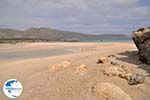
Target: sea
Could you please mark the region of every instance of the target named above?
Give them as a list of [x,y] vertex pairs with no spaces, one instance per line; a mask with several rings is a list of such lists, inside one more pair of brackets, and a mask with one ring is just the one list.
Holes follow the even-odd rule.
[[100,39],[98,40],[90,40],[78,41],[81,42],[86,42],[84,43],[88,42],[97,43],[98,42],[102,43],[113,42],[121,42],[121,43],[125,42],[129,43],[132,42],[132,39]]

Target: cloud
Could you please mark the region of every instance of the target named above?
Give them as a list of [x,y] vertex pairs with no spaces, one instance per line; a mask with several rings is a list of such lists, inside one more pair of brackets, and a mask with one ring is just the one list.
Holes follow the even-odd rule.
[[50,27],[59,29],[63,30],[76,31],[80,32],[96,34],[107,33],[128,33],[128,34],[133,30],[139,27],[148,26],[150,22],[150,6],[146,6],[149,4],[142,3],[145,1],[141,0],[88,0],[12,0],[1,0],[0,3],[0,27],[19,28],[40,27]]

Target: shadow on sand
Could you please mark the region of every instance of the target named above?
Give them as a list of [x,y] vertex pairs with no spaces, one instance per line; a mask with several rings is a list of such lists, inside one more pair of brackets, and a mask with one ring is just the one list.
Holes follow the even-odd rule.
[[118,60],[132,64],[136,65],[138,69],[139,68],[145,70],[148,74],[149,75],[146,75],[150,77],[150,65],[148,65],[144,64],[139,61],[138,51],[125,51],[127,52],[117,53],[123,57],[117,58],[116,59]]

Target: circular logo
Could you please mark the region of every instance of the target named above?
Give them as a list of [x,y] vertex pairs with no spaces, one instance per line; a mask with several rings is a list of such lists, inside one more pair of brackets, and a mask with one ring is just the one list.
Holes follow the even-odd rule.
[[23,87],[22,89],[22,84],[20,83],[21,82],[15,79],[10,79],[6,81],[3,86],[3,90],[4,94],[10,98],[15,98],[21,95],[22,91]]

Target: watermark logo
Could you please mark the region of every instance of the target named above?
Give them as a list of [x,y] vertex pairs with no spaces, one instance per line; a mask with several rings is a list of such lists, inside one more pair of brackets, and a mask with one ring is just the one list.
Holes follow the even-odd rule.
[[3,86],[3,91],[6,96],[10,98],[15,98],[21,95],[23,88],[22,89],[22,84],[20,83],[21,82],[15,79],[10,79],[6,81]]

